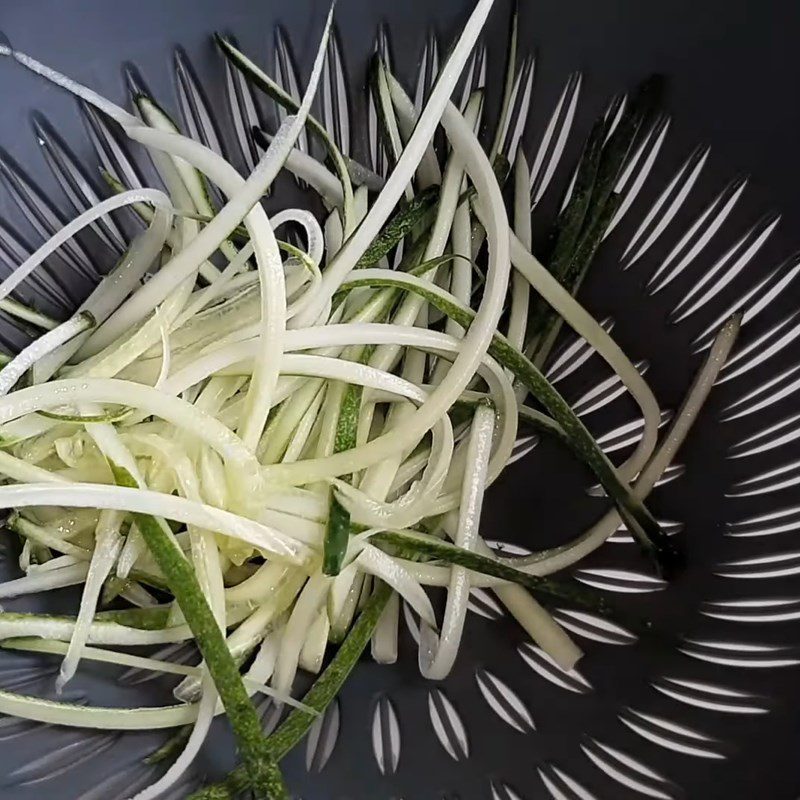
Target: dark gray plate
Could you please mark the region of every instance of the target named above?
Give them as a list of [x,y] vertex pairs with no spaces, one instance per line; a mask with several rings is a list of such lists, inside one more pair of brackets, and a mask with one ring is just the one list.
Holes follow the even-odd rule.
[[[796,798],[800,790],[796,753],[800,741],[797,628],[800,552],[793,541],[800,529],[797,399],[798,271],[793,228],[800,216],[796,45],[800,16],[797,4],[715,0],[662,3],[545,0],[521,4],[522,51],[537,54],[529,115],[522,142],[537,171],[535,224],[540,228],[558,206],[588,127],[613,94],[657,69],[670,77],[669,124],[656,129],[630,178],[637,195],[608,239],[582,298],[597,317],[614,319],[614,337],[643,366],[664,410],[676,408],[699,361],[694,342],[731,307],[747,310],[741,344],[668,481],[651,499],[658,517],[675,523],[689,555],[689,570],[671,586],[658,581],[621,533],[576,572],[685,642],[681,648],[640,644],[590,618],[562,617],[587,651],[579,672],[563,675],[529,644],[487,595],[476,593],[465,644],[452,677],[436,686],[419,678],[411,633],[404,628],[401,661],[392,669],[365,662],[312,736],[285,761],[291,787],[305,799],[539,798]],[[222,148],[239,167],[251,156],[235,131],[223,65],[208,36],[214,29],[234,33],[244,50],[273,69],[277,23],[301,66],[312,56],[326,10],[325,2],[198,1],[6,0],[0,9],[0,27],[13,42],[118,101],[126,92],[121,65],[130,61],[155,96],[180,118],[180,93],[199,83]],[[40,242],[44,230],[76,212],[43,156],[48,147],[62,169],[71,155],[96,187],[97,154],[72,98],[8,63],[0,63],[2,172],[0,253]],[[0,798],[122,800],[156,776],[140,760],[164,735],[91,733],[0,719]],[[339,52],[346,75],[351,152],[370,158],[364,71],[380,23],[386,23],[394,63],[413,88],[423,52],[431,65],[434,41],[442,55],[470,5],[464,2],[340,0],[337,15]],[[600,502],[585,495],[587,477],[558,449],[542,443],[507,471],[491,492],[483,531],[495,540],[535,548],[560,541],[599,514]],[[610,447],[636,436],[632,409],[591,357],[558,384]],[[69,696],[81,702],[127,705],[168,702],[171,684],[85,664]],[[50,695],[57,663],[3,653],[0,657],[0,686],[33,694]],[[73,296],[87,290],[74,269],[85,259],[107,269],[113,251],[93,233],[54,267]],[[499,0],[485,40],[490,98],[499,99],[509,8]],[[191,780],[220,776],[231,763],[231,737],[219,723]],[[576,365],[584,351],[567,338],[565,364]],[[11,546],[0,568],[4,578],[18,574]],[[75,596],[65,591],[50,602],[62,610],[75,604]],[[266,123],[274,123],[274,108],[257,101]],[[176,44],[184,49],[177,81],[173,57]],[[28,116],[35,110],[45,116],[35,134]],[[30,609],[35,601],[20,599],[7,608]],[[3,334],[12,346],[22,339],[8,328]],[[14,200],[30,190],[27,211]],[[789,215],[775,226],[775,208]],[[136,156],[147,180],[149,164]]]

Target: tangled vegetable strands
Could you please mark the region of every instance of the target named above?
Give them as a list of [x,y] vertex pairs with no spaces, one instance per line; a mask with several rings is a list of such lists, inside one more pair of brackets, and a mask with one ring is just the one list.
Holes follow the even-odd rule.
[[[82,583],[82,600],[74,618],[0,612],[0,638],[9,648],[64,657],[58,679],[59,692],[85,659],[179,675],[174,706],[107,710],[0,691],[0,712],[59,725],[120,730],[187,727],[157,758],[175,757],[164,775],[135,798],[153,800],[174,786],[199,752],[214,717],[224,710],[235,733],[241,764],[225,782],[196,793],[207,800],[251,789],[258,797],[289,797],[277,764],[334,697],[370,642],[376,661],[396,659],[399,598],[420,617],[419,666],[426,678],[446,678],[459,655],[470,587],[490,587],[527,633],[565,670],[583,655],[546,609],[554,601],[609,614],[604,598],[570,580],[549,577],[601,546],[623,521],[666,578],[680,567],[680,553],[659,528],[643,503],[687,434],[736,338],[739,317],[725,324],[666,438],[658,444],[659,406],[628,357],[574,297],[620,201],[612,188],[639,140],[648,105],[640,98],[610,137],[603,119],[594,127],[579,164],[573,197],[554,225],[552,259],[544,264],[532,254],[528,163],[521,152],[514,157],[511,215],[502,194],[509,164],[502,154],[517,70],[515,22],[499,123],[489,149],[477,138],[484,98],[475,92],[461,114],[449,99],[493,5],[479,0],[420,114],[388,67],[376,57],[370,85],[393,168],[385,182],[341,153],[323,126],[310,113],[332,25],[329,14],[306,91],[299,103],[226,38],[216,40],[230,66],[288,113],[276,134],[257,133],[265,154],[246,178],[216,152],[184,135],[152,98],[136,96],[137,116],[8,45],[0,53],[71,92],[119,124],[126,136],[151,153],[168,191],[127,188],[108,175],[112,196],[68,224],[0,283],[2,308],[46,331],[0,370],[0,508],[10,510],[9,529],[22,540],[25,576],[0,586],[4,598]],[[599,480],[612,506],[597,524],[560,547],[517,559],[501,558],[486,545],[480,525],[484,493],[511,460],[519,424],[532,423],[568,448]],[[642,410],[643,436],[625,463],[614,465],[541,370],[561,326],[571,327],[602,355]],[[127,205],[149,224],[70,319],[58,325],[9,296],[41,263],[85,226]],[[326,218],[292,207],[269,218],[260,201],[282,168],[293,171],[319,194]],[[195,641],[203,661],[186,667],[124,653],[121,647]],[[251,698],[260,691],[294,708],[275,733],[265,738]],[[305,127],[322,141],[333,171],[294,146]],[[320,674],[302,702],[291,696],[300,669]],[[446,588],[444,619],[437,620],[427,587]],[[288,224],[302,230],[301,244],[278,240],[275,230]],[[441,125],[448,147],[440,154],[430,143]],[[211,184],[227,202],[215,208]]]

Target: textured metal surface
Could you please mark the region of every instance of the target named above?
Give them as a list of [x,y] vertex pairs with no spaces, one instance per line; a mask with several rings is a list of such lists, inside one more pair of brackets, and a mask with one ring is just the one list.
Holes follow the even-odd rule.
[[[453,675],[438,685],[419,677],[414,650],[415,622],[406,608],[399,661],[393,668],[365,663],[286,765],[291,786],[304,800],[418,798],[529,800],[533,798],[796,798],[800,793],[798,704],[800,529],[800,367],[797,221],[800,216],[796,146],[800,117],[790,94],[799,12],[788,4],[723,3],[603,4],[546,1],[522,4],[520,77],[503,149],[523,147],[531,165],[535,230],[558,209],[570,184],[572,166],[592,119],[616,93],[656,68],[671,76],[671,101],[623,177],[630,198],[622,205],[582,298],[648,376],[667,420],[680,401],[716,325],[731,309],[745,309],[743,337],[694,433],[653,496],[652,509],[689,552],[689,568],[672,586],[654,577],[624,530],[574,572],[579,580],[608,592],[622,607],[651,618],[669,642],[640,642],[621,626],[574,610],[556,614],[587,652],[576,671],[564,674],[520,633],[489,592],[474,590],[467,634]],[[144,82],[186,129],[245,168],[259,156],[248,130],[256,119],[274,126],[277,112],[227,70],[209,40],[210,31],[227,31],[293,93],[301,84],[324,14],[323,2],[141,2],[127,8],[94,0],[7,2],[0,8],[0,28],[20,49],[27,49],[119,101],[133,82]],[[8,64],[0,64],[0,146],[0,260],[5,268],[103,190],[95,169],[100,164],[130,183],[155,180],[149,163],[64,94]],[[364,88],[364,64],[374,48],[387,53],[418,99],[423,98],[468,3],[341,1],[317,112],[341,147],[386,172]],[[158,774],[140,760],[164,735],[88,733],[0,719],[0,796],[9,798],[123,800]],[[525,437],[516,445],[517,460],[491,491],[483,531],[513,553],[557,543],[602,513],[587,476],[553,445]],[[642,429],[628,400],[586,343],[566,337],[549,371],[612,457],[624,457]],[[31,288],[54,314],[85,292],[95,271],[106,268],[135,223],[123,216],[98,225],[51,262]],[[114,705],[168,702],[170,683],[86,663],[68,700]],[[466,79],[498,100],[508,9],[500,3]],[[55,661],[1,653],[0,687],[43,696],[53,693]],[[230,735],[218,723],[194,774],[170,795],[181,798],[202,776],[219,776],[231,760]],[[6,548],[0,566],[3,579],[16,575],[15,554]],[[75,607],[75,594],[64,590],[48,600],[53,608]],[[19,346],[25,332],[7,327],[0,332],[5,347]],[[298,189],[287,177],[269,202]],[[30,609],[37,601],[19,599],[9,609]],[[267,705],[264,725],[274,726],[278,716]],[[179,659],[190,655],[176,648],[162,657]]]

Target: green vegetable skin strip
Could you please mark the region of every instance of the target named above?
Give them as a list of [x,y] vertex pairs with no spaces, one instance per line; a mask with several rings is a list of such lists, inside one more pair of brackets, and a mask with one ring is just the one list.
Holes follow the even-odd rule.
[[94,618],[99,621],[112,622],[129,627],[144,630],[162,630],[167,627],[170,611],[170,606],[153,607],[103,611],[97,613]]
[[[552,233],[552,250],[545,258],[546,267],[559,281],[563,281],[564,274],[574,260],[575,251],[578,246],[591,204],[607,129],[605,119],[601,117],[592,128],[579,164],[573,193],[566,207],[559,217]],[[538,298],[532,309],[528,332],[536,353],[541,352],[543,342],[554,325],[558,317],[543,298]]]
[[371,267],[376,264],[417,226],[436,205],[439,195],[439,187],[432,186],[415,196],[405,207],[401,208],[389,222],[357,262],[356,267],[361,268]]
[[[511,370],[517,379],[524,384],[560,425],[567,442],[580,459],[590,467],[605,489],[618,505],[621,513],[647,552],[653,556],[660,570],[668,576],[680,563],[680,555],[640,500],[635,497],[630,487],[619,478],[614,467],[585,427],[566,402],[530,360],[512,347],[502,335],[496,333],[487,352],[501,365]],[[430,289],[405,283],[392,277],[380,278],[358,278],[357,274],[345,283],[347,288],[362,286],[389,286],[417,293],[442,312],[466,329],[474,317],[474,312],[458,305]]]
[[[391,594],[391,590],[385,583],[380,583],[364,607],[360,615],[328,666],[303,699],[303,703],[322,713],[339,692],[345,681],[354,668],[368,643]],[[275,760],[280,760],[300,741],[318,717],[296,708],[267,740],[268,751]],[[250,787],[246,770],[242,767],[237,767],[224,782],[207,787],[189,796],[188,800],[229,800]]]
[[[268,753],[259,718],[244,687],[240,674],[218,625],[197,581],[192,566],[176,548],[153,517],[135,512],[134,519],[148,547],[164,575],[194,636],[207,665],[236,736],[241,755],[258,797],[288,798],[288,794],[274,761]],[[113,465],[113,471],[118,485],[137,488],[137,482],[127,470]]]
[[[328,575],[338,575],[341,569],[348,543],[351,526],[350,514],[332,493],[323,552],[323,571]],[[359,417],[363,388],[359,385],[348,385],[341,404],[334,445],[334,452],[342,452],[356,447]]]

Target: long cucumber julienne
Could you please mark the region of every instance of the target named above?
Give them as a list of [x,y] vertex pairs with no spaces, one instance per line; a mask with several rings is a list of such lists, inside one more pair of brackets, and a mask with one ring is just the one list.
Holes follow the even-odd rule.
[[[337,695],[348,676],[352,672],[365,648],[391,595],[391,591],[385,583],[379,583],[329,665],[303,698],[303,703],[321,714]],[[306,734],[318,717],[296,708],[267,740],[269,755],[276,760],[283,758]],[[244,767],[237,767],[223,783],[206,787],[189,796],[188,800],[230,800],[253,786]]]
[[[595,474],[610,496],[617,504],[623,517],[663,574],[670,575],[680,565],[681,557],[675,546],[661,530],[642,502],[635,497],[630,487],[620,479],[611,463],[588,431],[563,398],[528,358],[513,348],[501,334],[495,334],[487,352],[502,366],[511,370],[516,378],[526,386],[560,426],[570,447]],[[362,287],[389,287],[418,294],[445,315],[467,329],[474,318],[474,312],[459,303],[450,295],[432,284],[418,280],[414,276],[397,274],[390,277],[371,269],[368,275],[356,273],[342,285],[342,289]]]
[[[269,755],[258,715],[246,691],[238,668],[196,578],[193,567],[163,530],[154,517],[144,514],[134,514],[134,519],[148,547],[166,578],[172,592],[196,640],[236,735],[242,758],[254,789],[259,796],[274,798],[288,798],[288,793],[273,758]],[[134,477],[124,468],[111,465],[118,485],[136,488],[138,484]]]

